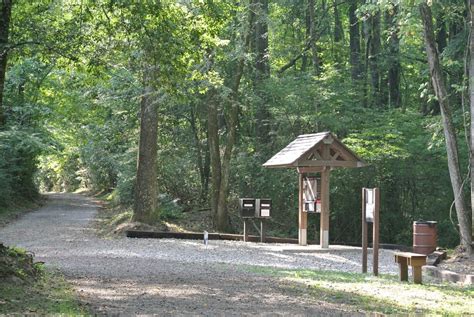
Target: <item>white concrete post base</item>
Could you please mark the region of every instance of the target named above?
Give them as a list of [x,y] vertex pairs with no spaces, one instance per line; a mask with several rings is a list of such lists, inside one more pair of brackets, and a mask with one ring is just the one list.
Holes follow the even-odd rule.
[[329,248],[329,231],[327,230],[325,230],[321,232],[320,239],[320,247],[323,248]]
[[299,243],[299,245],[306,246],[307,244],[307,229],[299,229],[298,239]]

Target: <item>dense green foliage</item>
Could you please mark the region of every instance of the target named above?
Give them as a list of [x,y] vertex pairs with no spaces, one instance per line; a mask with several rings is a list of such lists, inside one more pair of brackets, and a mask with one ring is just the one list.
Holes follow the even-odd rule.
[[[19,197],[34,198],[35,188],[43,190],[70,191],[83,187],[96,191],[112,192],[116,203],[132,205],[139,131],[139,105],[144,86],[143,65],[153,65],[159,74],[154,85],[159,94],[158,179],[160,198],[163,202],[178,199],[183,210],[207,208],[209,204],[209,152],[207,136],[207,107],[210,102],[218,102],[220,136],[225,140],[227,103],[236,62],[242,54],[242,37],[254,31],[248,25],[249,14],[260,1],[186,1],[163,1],[155,6],[126,1],[18,1],[13,5],[8,68],[4,102],[7,123],[0,133],[0,207]],[[360,187],[379,186],[382,193],[381,242],[411,244],[411,224],[414,219],[438,220],[439,245],[452,246],[458,242],[455,214],[450,212],[452,197],[439,112],[429,81],[417,8],[409,1],[365,1],[315,1],[315,51],[304,49],[308,38],[308,0],[278,0],[269,2],[268,15],[257,16],[268,26],[268,76],[261,76],[258,66],[256,44],[250,40],[239,97],[240,104],[236,146],[233,150],[228,210],[235,216],[238,197],[268,197],[274,200],[274,212],[270,227],[271,234],[295,236],[297,232],[297,173],[293,170],[266,170],[260,165],[300,134],[330,130],[370,164],[364,169],[334,171],[331,180],[331,237],[333,241],[360,242]],[[433,3],[442,61],[449,78],[449,86],[461,147],[462,167],[468,166],[464,137],[465,111],[462,107],[464,45],[466,41],[465,20],[467,13],[463,1],[452,1]],[[360,50],[356,64],[351,63],[350,27],[349,16],[352,3],[356,4]],[[389,91],[389,74],[395,59],[399,64],[400,105],[395,103]],[[370,48],[367,35],[375,29],[379,30],[380,48]],[[317,216],[310,216],[310,239],[318,236]],[[283,70],[283,66],[304,51],[302,57]],[[231,217],[234,230],[239,232],[241,224]],[[360,66],[359,77],[352,76],[355,66]],[[372,18],[378,15],[382,22],[375,26]],[[398,44],[391,39],[396,32]],[[377,72],[377,85],[372,81]]]

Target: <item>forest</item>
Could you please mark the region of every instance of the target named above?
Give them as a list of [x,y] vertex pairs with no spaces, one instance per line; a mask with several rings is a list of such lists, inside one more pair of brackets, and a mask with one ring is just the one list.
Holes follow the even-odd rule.
[[[381,196],[380,242],[411,245],[413,221],[421,219],[438,221],[439,246],[450,247],[471,242],[460,241],[460,232],[471,240],[471,119],[474,100],[474,85],[469,85],[469,66],[474,71],[469,1],[371,0],[163,0],[159,1],[101,0],[2,0],[0,12],[0,209],[38,198],[39,192],[87,189],[93,193],[108,193],[114,204],[133,207],[133,219],[147,224],[194,210],[204,210],[213,219],[214,231],[240,232],[242,224],[238,215],[238,197],[268,197],[274,201],[269,231],[274,236],[297,237],[298,175],[294,169],[278,170],[266,169],[261,165],[300,134],[330,131],[368,164],[367,168],[341,169],[331,172],[331,242],[352,243],[360,241],[361,187],[380,187]],[[310,239],[317,239],[318,217],[310,217]]]

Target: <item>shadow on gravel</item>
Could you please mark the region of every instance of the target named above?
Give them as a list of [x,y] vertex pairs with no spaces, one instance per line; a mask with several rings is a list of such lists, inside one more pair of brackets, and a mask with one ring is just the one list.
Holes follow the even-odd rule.
[[[342,310],[340,305],[314,298],[307,290],[296,283],[283,281],[263,275],[232,269],[228,266],[221,266],[205,267],[198,265],[164,262],[164,268],[144,279],[130,278],[126,279],[114,278],[107,279],[101,278],[75,278],[69,279],[80,296],[82,301],[89,303],[92,310],[99,314],[147,314],[156,313],[161,314],[222,315],[260,314],[272,312],[290,316],[299,315],[334,316],[352,316],[361,314],[356,311],[349,312]],[[175,270],[171,269],[167,265],[173,265]]]

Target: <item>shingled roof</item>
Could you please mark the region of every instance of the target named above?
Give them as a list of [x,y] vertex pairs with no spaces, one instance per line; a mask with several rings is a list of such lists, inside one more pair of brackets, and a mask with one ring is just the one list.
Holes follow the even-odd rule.
[[[346,167],[362,167],[367,164],[349,149],[330,132],[322,132],[320,133],[300,135],[293,141],[262,165],[265,167],[272,168],[288,168],[292,167],[317,166]],[[324,144],[328,146],[327,157],[323,157],[321,149]]]

